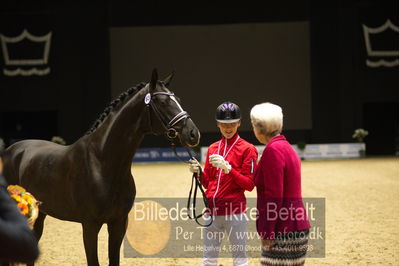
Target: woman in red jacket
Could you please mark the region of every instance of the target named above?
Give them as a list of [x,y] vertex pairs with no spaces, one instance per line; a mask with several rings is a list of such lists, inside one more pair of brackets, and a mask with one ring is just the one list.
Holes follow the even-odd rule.
[[254,181],[257,188],[257,200],[258,218],[256,222],[258,232],[262,239],[262,252],[261,265],[304,265],[310,225],[305,210],[302,199],[301,190],[301,171],[300,160],[297,154],[290,144],[281,133],[283,122],[283,116],[281,107],[270,103],[263,103],[254,106],[251,111],[251,121],[254,133],[258,141],[266,145],[254,175]]
[[[206,189],[206,194],[213,220],[212,224],[203,230],[204,248],[204,252],[203,265],[217,265],[217,260],[219,253],[221,242],[225,236],[230,236],[231,249],[233,257],[233,265],[241,266],[248,265],[245,249],[246,249],[246,238],[241,236],[247,231],[247,225],[248,219],[245,214],[246,208],[246,198],[244,192],[245,190],[252,191],[254,187],[253,174],[256,165],[258,154],[256,148],[238,135],[237,131],[240,124],[241,116],[239,107],[235,104],[230,102],[225,102],[216,109],[216,117],[217,125],[222,135],[222,139],[214,143],[209,146],[204,167],[203,176],[203,185]],[[199,171],[199,164],[195,161],[191,161],[190,169],[193,173]]]

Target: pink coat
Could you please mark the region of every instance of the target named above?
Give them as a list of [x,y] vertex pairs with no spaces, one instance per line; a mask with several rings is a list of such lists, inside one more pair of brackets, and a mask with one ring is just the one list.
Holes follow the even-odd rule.
[[254,182],[257,188],[257,200],[258,218],[256,222],[258,232],[262,239],[274,239],[279,234],[309,229],[310,225],[305,210],[302,199],[301,188],[301,169],[300,160],[297,154],[283,135],[275,137],[269,142],[264,150],[254,175]]

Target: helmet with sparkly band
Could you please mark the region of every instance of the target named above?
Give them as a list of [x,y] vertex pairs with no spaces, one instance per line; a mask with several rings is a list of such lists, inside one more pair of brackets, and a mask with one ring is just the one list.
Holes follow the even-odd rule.
[[229,101],[226,101],[217,107],[215,117],[217,122],[224,123],[232,123],[240,121],[241,117],[241,115],[240,108],[235,104]]

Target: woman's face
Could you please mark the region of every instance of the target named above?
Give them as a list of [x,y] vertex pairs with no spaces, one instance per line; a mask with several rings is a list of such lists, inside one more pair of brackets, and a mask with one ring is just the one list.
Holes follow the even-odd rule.
[[241,122],[239,120],[238,122],[230,123],[223,123],[217,122],[217,125],[220,130],[221,134],[227,139],[229,139],[233,137],[236,133]]
[[253,126],[253,131],[255,135],[255,136],[259,142],[266,145],[268,142],[268,141],[267,137],[263,135],[257,127]]

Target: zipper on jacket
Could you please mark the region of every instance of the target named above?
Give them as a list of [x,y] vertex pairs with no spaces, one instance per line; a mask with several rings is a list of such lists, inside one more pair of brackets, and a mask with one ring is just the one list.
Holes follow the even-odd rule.
[[[214,194],[213,199],[214,213],[215,211],[214,215],[217,215],[216,200],[215,200],[217,193],[219,189],[220,182],[220,178],[222,173],[222,169],[219,169],[218,180],[216,189]],[[240,137],[238,135],[237,138],[226,153],[227,145],[227,140],[225,137],[225,145],[223,154],[223,158],[226,159],[227,156]],[[220,156],[220,148],[221,140],[218,147],[218,152],[217,152]]]

